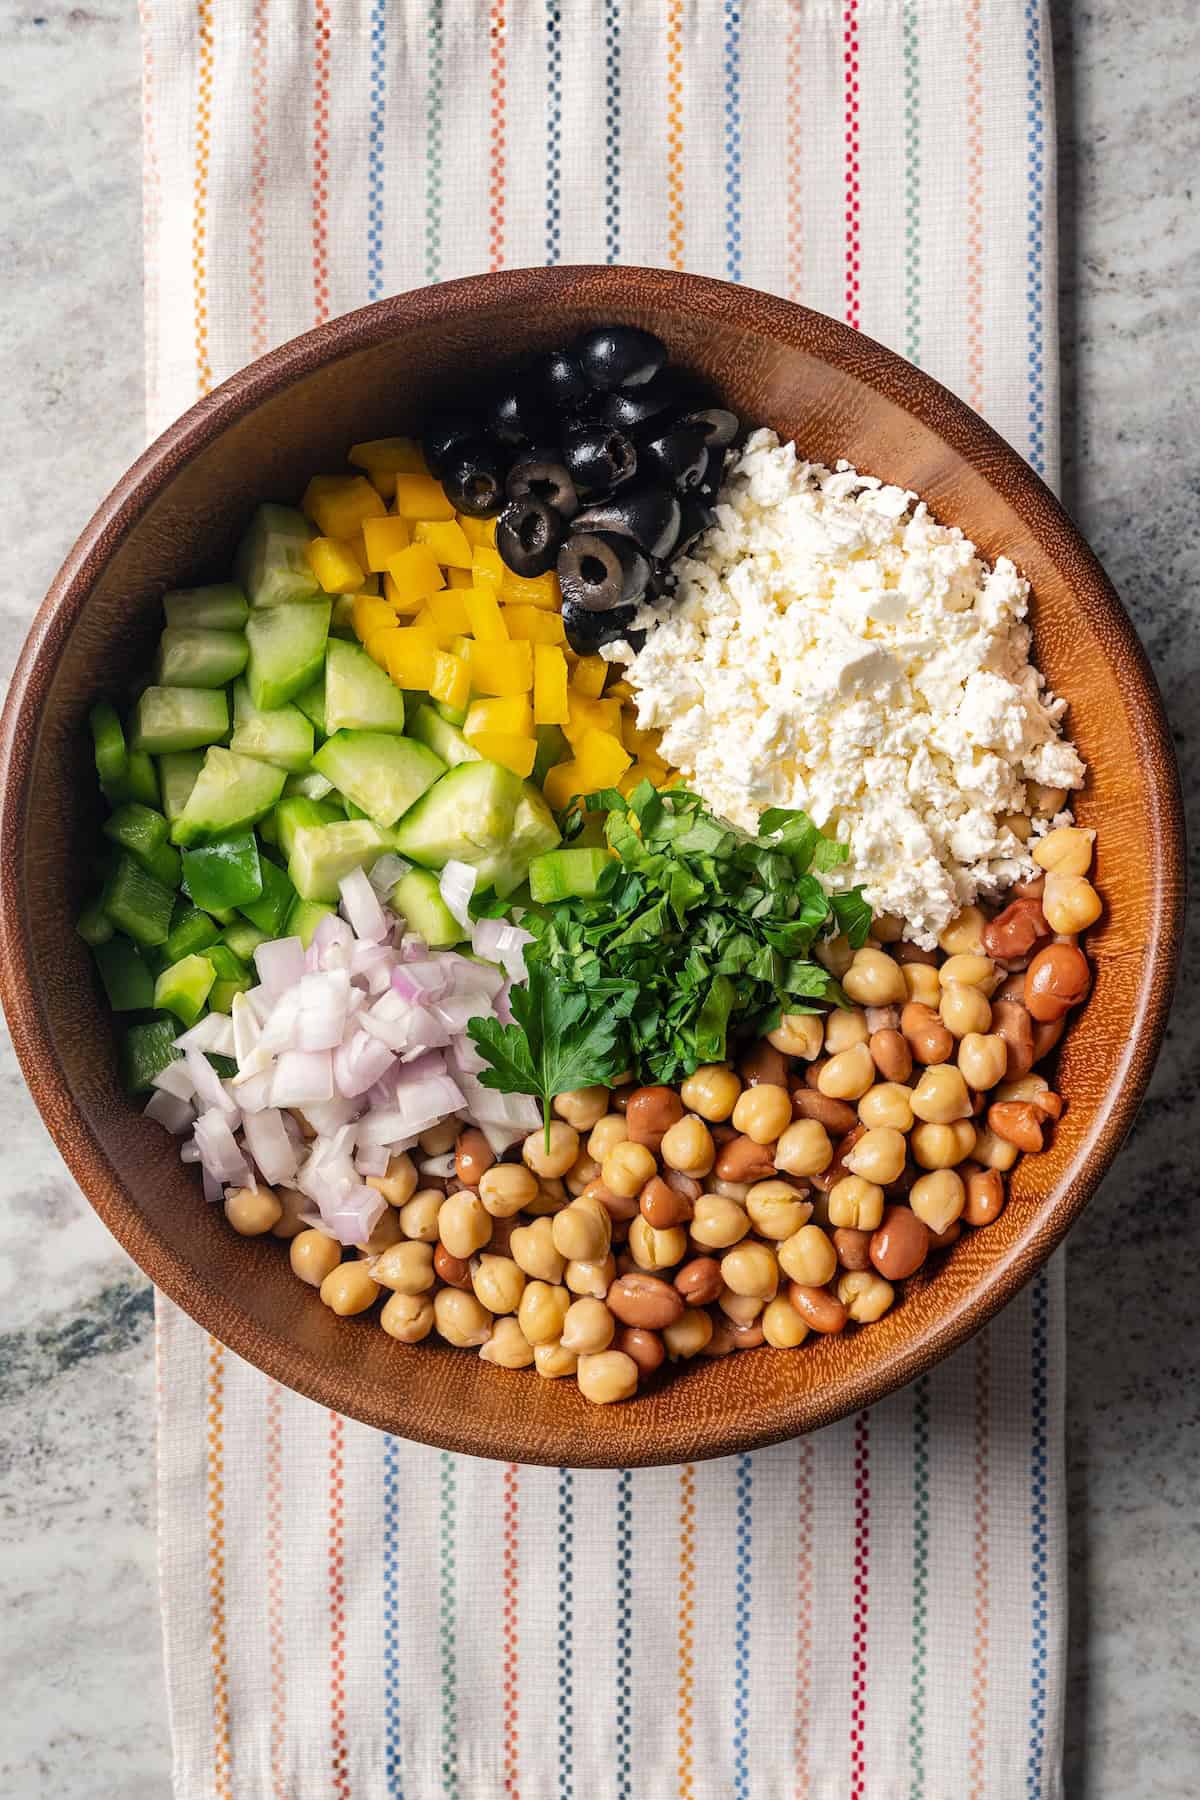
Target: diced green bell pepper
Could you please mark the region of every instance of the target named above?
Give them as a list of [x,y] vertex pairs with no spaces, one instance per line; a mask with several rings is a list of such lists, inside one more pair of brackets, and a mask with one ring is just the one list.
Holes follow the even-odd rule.
[[252,962],[255,949],[262,943],[267,941],[268,934],[244,918],[230,924],[223,934],[223,941],[233,953],[244,965]]
[[156,1007],[172,1012],[189,1029],[201,1016],[215,979],[215,972],[211,961],[205,956],[193,954],[173,963],[159,975],[154,987],[153,1002]]
[[257,842],[252,831],[239,831],[215,839],[206,845],[185,849],[182,857],[184,885],[194,904],[207,912],[219,908],[240,907],[260,896],[263,887]]
[[207,913],[183,903],[181,909],[177,909],[165,947],[168,962],[176,962],[190,955],[206,952],[209,946],[215,944],[220,936],[218,926]]
[[205,952],[216,973],[216,978],[208,997],[210,1010],[229,1014],[235,994],[246,992],[255,983],[251,972],[225,942],[218,942]]
[[134,802],[156,809],[160,803],[157,775],[153,759],[144,749],[129,749],[125,773],[115,781],[102,783],[102,789],[110,804],[116,807],[128,802]]
[[110,941],[94,947],[94,956],[110,1007],[115,1012],[141,1011],[153,1007],[155,984],[150,971],[135,945],[125,938],[113,937]]
[[264,856],[259,858],[262,881],[262,893],[258,899],[241,907],[242,914],[255,926],[272,938],[280,936],[289,912],[296,898],[296,892],[286,873]]
[[328,903],[297,898],[289,914],[284,935],[291,937],[299,937],[306,950],[321,919],[335,914],[336,908]]
[[152,868],[154,855],[167,841],[168,825],[165,815],[136,802],[130,802],[117,807],[102,827],[105,836],[135,856],[145,867]]
[[144,948],[164,943],[169,933],[175,893],[152,875],[130,854],[122,853],[105,887],[102,902],[103,909],[115,927]]
[[114,935],[113,923],[103,909],[102,896],[98,896],[82,912],[77,923],[77,932],[84,942],[94,947],[108,942]]
[[181,1054],[174,1046],[174,1038],[179,1035],[179,1021],[168,1014],[131,1026],[125,1034],[121,1052],[121,1071],[123,1083],[129,1093],[142,1093],[151,1089],[154,1076],[179,1058]]
[[117,783],[125,776],[127,764],[127,748],[124,732],[115,708],[108,702],[102,700],[91,709],[89,721],[93,739],[97,774],[102,784]]

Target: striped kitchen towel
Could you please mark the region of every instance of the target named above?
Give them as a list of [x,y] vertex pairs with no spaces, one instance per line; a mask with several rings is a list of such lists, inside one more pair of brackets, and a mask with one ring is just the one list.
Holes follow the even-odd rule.
[[[395,1441],[314,1407],[240,1363],[168,1304],[159,1307],[162,1584],[176,1785],[181,1800],[669,1800],[1028,1800],[1059,1794],[1064,1609],[1061,1268],[1052,1264],[987,1333],[890,1401],[805,1441],[694,1468],[598,1473],[487,1464]],[[590,259],[684,267],[789,294],[881,338],[961,392],[1053,480],[1057,455],[1053,131],[1048,19],[1038,0],[266,0],[144,0],[147,403],[152,431],[253,355],[345,309],[409,286],[501,266]]]

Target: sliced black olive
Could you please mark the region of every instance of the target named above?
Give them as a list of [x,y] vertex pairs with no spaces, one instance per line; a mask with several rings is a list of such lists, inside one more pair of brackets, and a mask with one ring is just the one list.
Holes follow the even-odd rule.
[[633,435],[666,413],[676,414],[697,409],[705,404],[705,396],[692,378],[668,366],[641,387],[615,391],[606,396],[602,415],[609,424]]
[[579,602],[563,599],[562,616],[568,645],[578,655],[594,654],[603,644],[625,638],[634,650],[640,650],[645,641],[645,631],[629,629],[637,610],[632,604],[605,611],[595,611]]
[[669,487],[654,485],[623,489],[610,499],[593,504],[576,520],[576,529],[607,532],[627,537],[652,559],[668,556],[677,540],[681,517],[679,501]]
[[488,410],[487,424],[492,434],[502,443],[512,448],[524,447],[555,435],[555,423],[536,369],[525,369],[516,373],[494,396]]
[[468,414],[455,412],[437,415],[429,421],[422,435],[422,448],[430,469],[439,476],[453,450],[458,446],[479,438],[481,434],[480,420]]
[[715,514],[710,506],[694,492],[683,497],[681,508],[681,525],[674,551],[675,557],[684,554],[690,547],[715,521]]
[[596,612],[630,604],[642,595],[651,573],[649,560],[628,537],[596,532],[571,532],[558,555],[558,575],[565,603],[568,598]]
[[577,355],[569,349],[556,349],[548,353],[538,366],[537,375],[545,398],[553,408],[562,413],[572,413],[587,400],[592,390]]
[[567,520],[575,516],[579,503],[575,485],[565,465],[554,456],[536,452],[529,456],[519,458],[509,471],[507,482],[507,492],[510,499],[517,500],[532,497],[545,502]]
[[707,465],[701,479],[694,489],[695,495],[710,507],[715,504],[724,476],[728,460],[728,453],[725,449],[715,448],[710,450]]
[[702,428],[695,426],[679,426],[647,441],[639,452],[644,468],[684,492],[698,487],[705,475],[710,456]]
[[511,502],[499,519],[496,532],[496,547],[504,562],[517,575],[531,578],[543,574],[553,566],[561,544],[565,527],[561,516],[542,500],[528,497]]
[[487,440],[475,439],[455,444],[440,465],[441,479],[447,496],[458,511],[474,517],[489,517],[499,512],[504,502],[504,474],[503,459],[497,446]]
[[616,487],[632,478],[637,468],[637,451],[631,439],[624,433],[601,423],[571,425],[564,435],[562,445],[564,463],[580,493],[600,493]]
[[680,425],[701,427],[705,432],[706,442],[709,448],[723,449],[733,443],[739,428],[736,414],[719,407],[710,407],[696,410],[684,415],[679,421]]
[[575,347],[582,369],[593,386],[603,391],[638,387],[650,381],[666,363],[667,353],[665,346],[652,334],[634,327],[618,325],[596,327],[579,339]]

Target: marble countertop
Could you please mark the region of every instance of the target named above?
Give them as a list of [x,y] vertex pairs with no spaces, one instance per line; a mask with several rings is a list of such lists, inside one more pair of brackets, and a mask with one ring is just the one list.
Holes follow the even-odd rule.
[[[0,1272],[0,1587],[5,1595],[0,1674],[8,1723],[0,1741],[0,1794],[19,1800],[166,1800],[170,1771],[155,1581],[152,1314],[150,1288],[92,1215],[49,1143],[6,1044],[0,1062],[0,1187],[5,1217]],[[1071,1615],[1065,1792],[1075,1800],[1189,1800],[1197,1792],[1200,1745],[1194,1671],[1200,1610],[1197,1398],[1200,1367],[1188,1257],[1200,1258],[1199,960],[1194,930],[1185,948],[1180,995],[1147,1103],[1117,1166],[1071,1238],[1067,1255]],[[1193,0],[1052,0],[1059,73],[1066,500],[1127,602],[1159,675],[1194,810],[1200,802],[1200,215],[1186,179],[1200,164],[1200,118],[1194,96],[1200,66]],[[7,299],[0,341],[0,430],[12,497],[21,496],[21,582],[0,592],[0,678],[10,671],[28,615],[82,519],[141,448],[140,94],[135,9],[94,10],[43,0],[0,0],[0,122],[6,171],[2,224]]]

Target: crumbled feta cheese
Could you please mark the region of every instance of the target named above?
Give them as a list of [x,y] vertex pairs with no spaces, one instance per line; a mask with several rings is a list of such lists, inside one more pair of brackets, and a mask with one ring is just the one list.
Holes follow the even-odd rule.
[[938,524],[915,495],[840,465],[836,471],[803,462],[770,431],[758,431],[733,466],[710,532],[675,567],[678,591],[669,609],[642,608],[636,621],[648,634],[638,654],[623,643],[607,647],[636,691],[639,727],[663,731],[661,754],[718,813],[751,830],[766,806],[801,808],[850,847],[850,863],[830,878],[835,885],[862,882],[873,908],[904,919],[910,936],[929,946],[960,906],[1032,872],[1032,860],[1004,819],[1027,812],[1026,782],[1064,789],[1082,786],[1085,765],[1059,731],[1066,704],[1049,693],[1029,660],[1028,585],[1006,558],[989,569],[960,530]]

